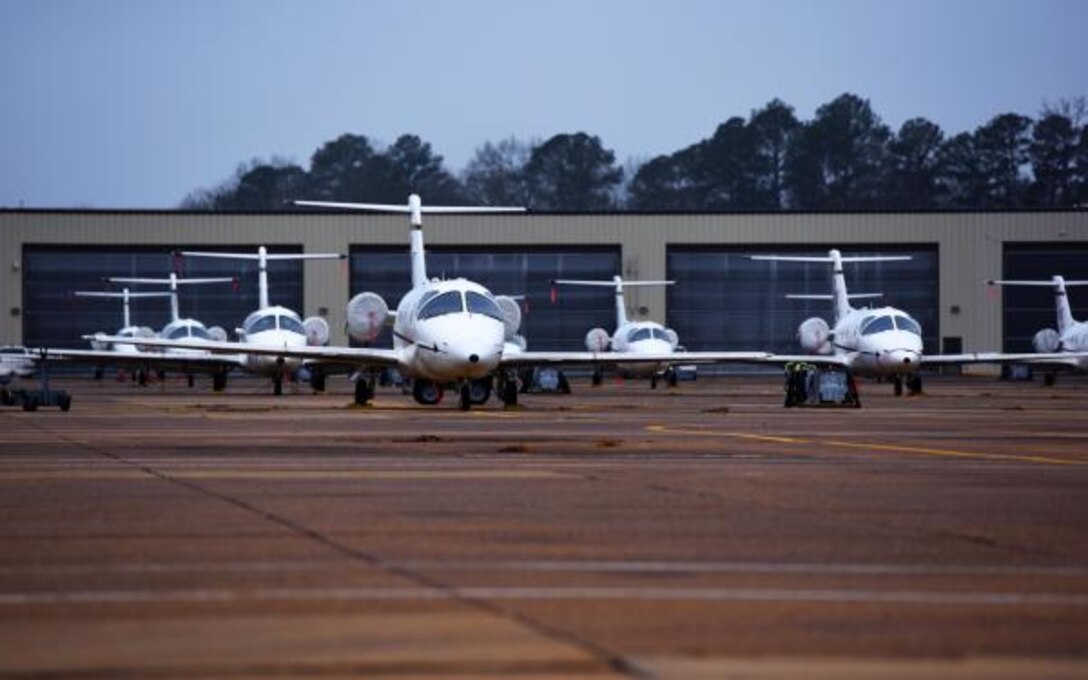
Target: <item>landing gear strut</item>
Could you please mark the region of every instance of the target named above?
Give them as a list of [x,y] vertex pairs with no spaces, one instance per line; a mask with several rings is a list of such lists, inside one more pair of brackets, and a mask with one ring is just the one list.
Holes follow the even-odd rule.
[[375,393],[374,380],[372,377],[359,376],[355,382],[354,387],[354,403],[360,406],[364,406],[373,399]]

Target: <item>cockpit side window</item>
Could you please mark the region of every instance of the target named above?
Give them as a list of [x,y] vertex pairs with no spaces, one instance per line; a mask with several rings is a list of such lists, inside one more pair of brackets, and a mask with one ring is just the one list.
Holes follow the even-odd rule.
[[278,317],[280,329],[300,334],[305,336],[305,330],[302,324],[294,318],[289,316],[282,315]]
[[670,340],[667,334],[664,329],[656,328],[652,328],[652,334],[653,338],[669,342]]
[[649,328],[636,328],[629,332],[627,338],[627,342],[636,342],[644,340],[651,339],[652,334]]
[[184,326],[180,326],[172,330],[168,335],[168,339],[175,339],[184,338],[188,337],[188,327]]
[[864,324],[861,331],[863,335],[869,335],[881,332],[890,331],[896,329],[891,316],[878,316],[873,317]]
[[490,297],[474,291],[466,291],[465,296],[467,311],[472,314],[481,314],[495,319],[499,321],[504,320],[501,312],[496,302]]
[[438,295],[429,301],[421,308],[417,318],[420,320],[425,320],[439,316],[464,311],[462,296],[460,291],[450,291]]
[[921,336],[922,333],[920,325],[913,319],[904,315],[895,315],[895,322],[898,329],[912,333]]
[[273,314],[263,316],[259,317],[251,322],[245,329],[247,335],[276,329],[276,316]]
[[205,339],[210,339],[210,335],[205,328],[198,326],[190,326],[190,337]]
[[[434,290],[428,290],[422,294],[420,298],[416,304],[416,310],[420,310],[432,299],[437,295],[438,295],[438,291]],[[418,311],[416,315],[418,317]]]

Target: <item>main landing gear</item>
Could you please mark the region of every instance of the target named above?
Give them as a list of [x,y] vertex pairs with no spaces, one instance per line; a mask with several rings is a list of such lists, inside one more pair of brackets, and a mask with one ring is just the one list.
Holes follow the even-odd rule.
[[356,378],[354,385],[354,403],[359,406],[364,406],[374,399],[375,391],[375,380],[373,376],[365,376],[361,375]]
[[904,379],[904,377],[896,374],[893,378],[893,386],[895,396],[902,396],[904,391],[904,383],[906,386],[909,396],[914,396],[922,393],[922,381],[921,376],[916,375],[912,375]]

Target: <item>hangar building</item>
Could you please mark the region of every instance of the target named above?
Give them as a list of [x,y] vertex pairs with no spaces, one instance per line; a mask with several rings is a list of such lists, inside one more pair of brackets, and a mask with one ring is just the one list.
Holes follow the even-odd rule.
[[[757,253],[824,254],[832,246],[848,254],[908,254],[910,261],[847,265],[846,275],[851,292],[884,293],[884,303],[904,308],[922,322],[926,351],[1028,351],[1034,331],[1055,325],[1053,295],[1045,288],[991,290],[982,282],[996,277],[1088,279],[1088,210],[1068,211],[973,212],[468,214],[426,216],[425,227],[430,276],[480,279],[497,294],[526,295],[523,328],[531,349],[579,350],[589,328],[614,326],[612,294],[608,289],[553,288],[552,278],[609,279],[617,273],[629,278],[676,280],[671,288],[632,288],[626,297],[631,315],[662,321],[677,331],[686,349],[797,351],[795,329],[806,317],[831,315],[828,302],[787,300],[785,293],[827,293],[831,274],[827,265],[750,261],[744,256]],[[165,276],[172,268],[187,275],[239,277],[236,285],[206,286],[182,291],[181,313],[232,331],[257,304],[255,263],[179,257],[175,250],[254,250],[262,244],[274,252],[336,252],[348,255],[347,262],[276,262],[270,270],[272,300],[307,315],[326,314],[336,343],[345,343],[344,306],[353,294],[369,290],[383,295],[393,310],[409,284],[408,225],[404,215],[300,211],[265,213],[0,209],[0,250],[3,284],[0,294],[0,343],[83,348],[82,334],[120,328],[122,311],[111,301],[75,298],[72,290],[107,290],[106,276]],[[151,298],[134,303],[134,322],[157,329],[168,321],[168,304]],[[1069,293],[1077,318],[1088,318],[1088,289]]]

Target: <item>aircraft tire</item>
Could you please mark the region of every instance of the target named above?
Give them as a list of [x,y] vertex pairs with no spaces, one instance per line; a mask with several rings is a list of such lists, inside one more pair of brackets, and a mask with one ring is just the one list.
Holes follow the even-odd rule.
[[432,381],[423,379],[418,379],[413,381],[412,393],[415,400],[422,405],[435,405],[441,401],[443,394],[442,388]]
[[903,379],[897,375],[893,377],[893,387],[894,395],[898,397],[903,395]]
[[188,374],[187,377],[187,384],[190,389],[194,388],[195,382],[195,378],[192,374]]
[[214,392],[221,392],[225,390],[227,379],[226,373],[218,372],[213,375],[212,379]]
[[1048,372],[1044,374],[1043,383],[1045,387],[1053,387],[1056,382],[1056,374],[1052,372]]
[[72,400],[70,395],[66,394],[59,400],[58,406],[62,412],[66,412],[70,411],[71,405]]
[[314,371],[311,375],[310,382],[312,389],[316,392],[324,392],[326,389],[326,377],[324,373]]
[[25,398],[23,405],[23,410],[29,412],[33,412],[37,410],[38,406],[38,401],[36,396],[28,394]]
[[603,376],[599,370],[595,370],[591,377],[591,382],[592,386],[597,387],[601,385],[603,381]]
[[504,407],[509,408],[515,408],[518,404],[518,390],[516,381],[512,380],[505,380],[502,385],[502,394]]
[[374,389],[372,384],[367,378],[359,378],[355,383],[354,398],[355,404],[361,406],[367,405],[374,398]]
[[474,380],[469,383],[470,387],[470,397],[472,405],[480,405],[485,404],[490,397],[493,391],[493,381],[491,377]]
[[923,389],[921,376],[914,375],[910,378],[908,386],[909,392],[912,395],[922,394]]
[[470,410],[473,402],[472,397],[472,388],[471,383],[465,382],[460,386],[459,393],[459,410],[466,411]]
[[273,379],[273,394],[276,396],[281,396],[283,392],[283,382],[282,378],[278,377]]

